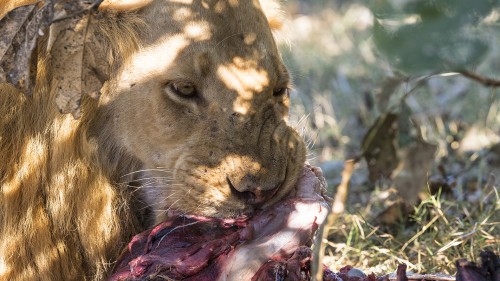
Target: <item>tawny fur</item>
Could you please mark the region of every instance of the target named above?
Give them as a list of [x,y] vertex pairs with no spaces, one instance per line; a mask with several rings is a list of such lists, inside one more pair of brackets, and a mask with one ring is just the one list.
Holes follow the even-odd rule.
[[[288,97],[274,97],[272,92],[286,83],[279,84],[286,73],[278,54],[267,23],[253,19],[264,18],[257,3],[252,13],[228,14],[229,18],[250,17],[227,30],[212,29],[213,41],[195,38],[172,65],[164,70],[148,70],[141,81],[137,75],[142,69],[133,59],[172,32],[159,15],[176,12],[164,7],[171,2],[157,0],[143,11],[119,13],[105,12],[96,16],[90,31],[95,41],[95,52],[106,58],[107,68],[102,70],[106,79],[99,101],[86,96],[82,100],[82,116],[77,121],[70,115],[60,114],[55,104],[57,83],[52,78],[51,54],[44,48],[47,38],[39,39],[36,85],[32,96],[26,97],[8,84],[0,84],[0,274],[0,280],[103,280],[122,248],[133,234],[164,218],[166,209],[172,207],[184,211],[218,216],[237,215],[252,208],[231,194],[226,179],[230,177],[239,191],[246,191],[248,182],[264,186],[282,185],[267,202],[276,201],[286,193],[296,179],[305,158],[305,147],[295,131],[288,127],[285,121],[288,108]],[[170,93],[166,96],[155,81],[161,79],[188,65],[189,71],[212,81],[203,88],[207,98],[198,103],[179,99]],[[158,167],[168,172],[168,187],[158,182],[141,186],[138,170],[153,170]],[[249,26],[256,32],[243,33],[234,50],[224,42],[237,39],[227,35],[236,34]],[[222,13],[234,13],[236,0],[223,1]],[[195,20],[207,18],[217,28],[228,24],[203,14]],[[242,79],[224,80],[223,73]],[[260,1],[268,4],[276,10],[274,1]],[[244,77],[255,77],[249,83]],[[213,8],[217,1],[208,1]],[[215,71],[215,65],[225,66]]]
[[[0,85],[0,134],[0,156],[3,162],[0,166],[1,193],[0,202],[0,280],[70,280],[101,279],[131,234],[141,229],[136,217],[130,209],[131,203],[126,187],[118,188],[113,170],[99,159],[96,141],[88,138],[89,120],[96,114],[97,102],[88,98],[83,101],[84,114],[80,120],[74,120],[72,115],[61,115],[55,106],[55,95],[51,86],[50,61],[41,49],[36,86],[33,96],[27,97],[9,85],[5,84]],[[109,26],[110,30],[116,27]]]

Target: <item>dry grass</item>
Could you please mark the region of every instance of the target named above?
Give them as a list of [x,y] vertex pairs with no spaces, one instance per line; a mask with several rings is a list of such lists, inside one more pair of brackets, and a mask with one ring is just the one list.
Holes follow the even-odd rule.
[[[459,258],[476,259],[480,251],[487,248],[498,253],[500,249],[500,198],[497,189],[492,189],[493,195],[488,204],[449,201],[442,198],[438,195],[430,196],[415,207],[414,213],[409,220],[400,223],[389,227],[380,226],[366,219],[371,214],[364,214],[364,210],[354,213],[347,214],[331,229],[327,252],[324,262],[333,269],[338,269],[348,263],[369,272],[380,274],[394,271],[398,263],[405,263],[411,271],[418,273],[436,273],[455,274],[454,261]],[[368,205],[365,210],[371,209]]]

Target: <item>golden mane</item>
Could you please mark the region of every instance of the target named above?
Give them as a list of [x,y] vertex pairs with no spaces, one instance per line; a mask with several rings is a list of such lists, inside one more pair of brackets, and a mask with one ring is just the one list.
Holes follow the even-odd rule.
[[[126,187],[122,189],[117,188],[119,166],[134,166],[133,161],[120,151],[114,151],[116,159],[99,159],[98,147],[88,133],[92,131],[91,122],[95,118],[98,101],[88,97],[82,97],[82,117],[76,121],[71,115],[59,113],[55,105],[54,83],[51,79],[51,67],[50,55],[45,52],[42,42],[39,47],[36,84],[33,96],[27,97],[8,84],[0,84],[0,157],[3,163],[0,167],[0,280],[68,280],[101,279],[126,241],[141,228],[137,215],[132,212],[134,204]],[[128,57],[139,45],[136,33],[140,19],[132,13],[109,13],[100,17],[97,35],[107,42],[103,49],[108,55],[110,61]],[[105,149],[111,150],[116,149],[111,146]]]

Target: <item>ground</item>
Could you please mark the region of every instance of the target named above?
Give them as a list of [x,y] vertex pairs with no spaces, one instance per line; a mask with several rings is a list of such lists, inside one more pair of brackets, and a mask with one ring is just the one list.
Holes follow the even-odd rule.
[[[422,190],[413,191],[416,198],[403,213],[392,211],[402,199],[395,194],[394,181],[389,178],[370,182],[366,161],[361,157],[356,165],[351,181],[346,212],[331,228],[324,262],[335,271],[347,264],[378,274],[394,271],[399,263],[405,263],[412,272],[455,274],[454,260],[461,258],[476,260],[481,249],[488,248],[498,253],[500,249],[500,133],[500,102],[498,88],[488,87],[457,74],[449,74],[434,76],[417,85],[418,76],[401,82],[399,74],[375,48],[372,35],[373,15],[369,8],[359,1],[286,1],[286,12],[289,16],[284,29],[278,36],[284,59],[294,77],[293,104],[291,122],[300,129],[310,144],[309,161],[322,167],[328,180],[332,195],[340,181],[344,160],[361,155],[363,138],[375,121],[389,107],[406,98],[398,113],[400,120],[411,120],[411,130],[400,124],[399,149],[412,143],[404,138],[413,136],[416,130],[426,143],[434,145],[436,149],[428,159],[429,170],[424,168]],[[473,71],[498,79],[500,75],[499,53],[496,46]],[[405,154],[407,159],[416,159],[413,154]]]

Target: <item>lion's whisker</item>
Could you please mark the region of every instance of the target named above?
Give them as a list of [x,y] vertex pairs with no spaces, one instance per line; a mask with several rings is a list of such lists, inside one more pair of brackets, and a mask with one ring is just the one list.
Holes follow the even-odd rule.
[[133,171],[125,174],[120,177],[124,177],[132,175],[139,173],[147,172],[151,171],[162,172],[173,172],[166,169],[159,168],[156,168],[152,169],[145,169]]
[[[173,193],[165,197],[161,198],[161,200],[156,202],[151,203],[140,209],[145,209],[149,207],[155,207],[155,206],[164,204],[168,199],[175,196],[179,192],[173,192]],[[174,201],[174,203],[178,201],[179,199],[176,201]],[[159,209],[157,210],[161,211],[163,210]]]

